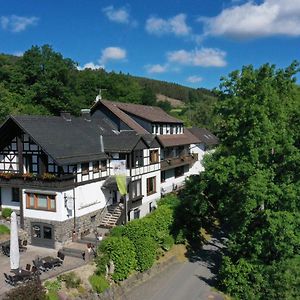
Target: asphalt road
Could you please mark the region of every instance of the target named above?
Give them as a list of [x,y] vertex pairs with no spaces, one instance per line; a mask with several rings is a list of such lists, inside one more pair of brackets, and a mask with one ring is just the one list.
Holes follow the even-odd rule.
[[205,299],[214,300],[224,299],[221,295],[213,291],[215,273],[219,262],[223,245],[221,241],[223,239],[214,237],[209,244],[204,245],[202,249],[188,257],[189,261],[182,263],[176,263],[166,269],[159,274],[153,277],[147,281],[136,287],[122,297],[123,300],[197,300],[207,300]]

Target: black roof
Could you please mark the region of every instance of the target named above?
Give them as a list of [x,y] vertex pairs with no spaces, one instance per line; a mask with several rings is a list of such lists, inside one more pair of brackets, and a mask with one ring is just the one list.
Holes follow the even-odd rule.
[[[107,156],[105,152],[130,152],[137,144],[141,138],[134,131],[118,132],[106,122],[97,118],[93,118],[86,120],[82,117],[75,117],[67,118],[51,116],[27,116],[12,116],[0,127],[0,137],[6,135],[9,127],[17,125],[21,130],[29,135],[35,143],[39,145],[47,154],[53,158],[58,165],[73,164],[80,162],[105,159]],[[104,152],[101,152],[100,138],[101,134],[103,137]]]

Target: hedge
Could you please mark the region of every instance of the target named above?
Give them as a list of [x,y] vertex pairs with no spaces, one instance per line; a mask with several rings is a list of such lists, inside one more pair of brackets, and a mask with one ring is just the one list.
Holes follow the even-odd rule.
[[114,262],[115,269],[111,279],[118,281],[126,279],[131,272],[135,269],[137,265],[135,249],[133,243],[126,237],[109,237],[103,241],[100,245],[100,252],[108,254],[109,258]]
[[151,237],[146,237],[144,238],[136,241],[134,244],[136,252],[137,262],[137,270],[141,272],[142,272],[150,268],[153,264],[156,258],[157,244]]

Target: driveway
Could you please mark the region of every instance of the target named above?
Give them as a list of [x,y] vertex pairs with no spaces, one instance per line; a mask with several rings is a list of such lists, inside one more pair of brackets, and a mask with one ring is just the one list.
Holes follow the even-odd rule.
[[224,237],[220,236],[214,236],[209,243],[207,243],[200,251],[190,253],[188,262],[174,264],[166,269],[164,271],[138,286],[122,296],[122,300],[171,300],[200,300],[213,299],[218,300],[225,299],[222,295],[212,290],[215,284],[215,277],[220,261],[223,245]]

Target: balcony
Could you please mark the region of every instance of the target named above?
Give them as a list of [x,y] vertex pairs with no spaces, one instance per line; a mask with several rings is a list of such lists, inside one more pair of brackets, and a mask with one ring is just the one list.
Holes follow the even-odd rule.
[[194,153],[195,154],[190,154],[178,157],[170,158],[161,161],[161,170],[163,171],[177,167],[189,164],[190,165],[194,164],[198,159],[198,154]]
[[42,175],[38,175],[29,173],[22,174],[18,173],[0,173],[0,186],[23,188],[44,188],[58,190],[63,190],[67,188],[71,188],[74,186],[74,182],[75,176],[72,174],[61,175],[57,175],[46,173]]
[[127,203],[128,203],[128,209],[134,209],[142,205],[142,200],[144,196],[143,195],[139,195],[141,196],[138,196],[134,198],[130,198]]

